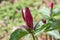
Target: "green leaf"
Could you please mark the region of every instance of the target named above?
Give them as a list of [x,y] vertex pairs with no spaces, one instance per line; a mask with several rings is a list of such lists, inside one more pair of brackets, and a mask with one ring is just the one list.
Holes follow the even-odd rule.
[[38,35],[44,31],[48,28],[50,27],[50,23],[49,23],[42,25],[40,28],[36,29],[35,33],[36,32],[35,34],[39,34]]
[[50,28],[50,23],[47,23],[43,25],[35,31],[35,36],[38,35],[39,35],[43,32],[44,32],[48,29]]
[[47,32],[48,35],[52,36],[56,39],[60,39],[60,35],[58,30],[55,30]]
[[60,15],[60,11],[59,13],[56,13],[52,14],[53,17],[59,15]]
[[60,15],[55,16],[53,18],[57,19],[55,20],[60,20]]
[[43,7],[37,11],[41,14],[42,14],[43,18],[46,19],[50,17],[50,9],[46,7]]
[[9,40],[18,40],[24,36],[28,34],[29,33],[21,29],[18,29],[14,31],[11,35]]
[[56,21],[52,24],[53,28],[52,29],[56,30],[60,30],[60,20]]
[[60,6],[58,9],[58,7],[54,9],[52,15],[52,17],[59,15],[60,15]]
[[56,20],[58,21],[53,22],[50,27],[51,28],[45,31],[47,31],[58,30],[60,30],[60,20]]
[[49,23],[42,25],[41,28],[37,29],[39,30],[40,30],[40,31],[49,27],[50,25],[50,23]]

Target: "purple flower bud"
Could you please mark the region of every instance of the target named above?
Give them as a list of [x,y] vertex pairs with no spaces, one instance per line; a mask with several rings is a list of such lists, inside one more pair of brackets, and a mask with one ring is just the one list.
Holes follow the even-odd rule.
[[50,2],[49,6],[52,10],[53,9],[53,5],[55,4],[51,3]]
[[44,19],[42,19],[42,21],[45,25],[46,24],[46,20]]
[[22,10],[22,16],[28,27],[28,28],[33,29],[33,18],[28,7],[26,7],[25,10]]

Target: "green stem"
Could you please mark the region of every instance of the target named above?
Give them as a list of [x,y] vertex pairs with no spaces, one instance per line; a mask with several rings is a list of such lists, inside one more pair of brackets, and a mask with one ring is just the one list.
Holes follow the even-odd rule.
[[52,10],[51,8],[50,13],[50,17],[52,14],[53,8]]
[[33,39],[34,40],[35,40],[34,34],[32,33],[31,32]]

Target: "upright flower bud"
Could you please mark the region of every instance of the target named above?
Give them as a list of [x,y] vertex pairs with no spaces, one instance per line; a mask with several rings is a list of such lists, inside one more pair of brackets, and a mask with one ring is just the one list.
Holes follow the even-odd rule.
[[50,17],[52,15],[53,11],[53,5],[55,4],[51,3],[49,4],[50,10]]
[[33,29],[33,18],[28,7],[26,7],[26,8],[22,10],[22,16],[28,27],[28,28]]
[[53,5],[55,4],[51,3],[50,2],[49,6],[52,10],[53,9]]
[[46,24],[46,20],[44,19],[42,19],[42,21],[45,25]]

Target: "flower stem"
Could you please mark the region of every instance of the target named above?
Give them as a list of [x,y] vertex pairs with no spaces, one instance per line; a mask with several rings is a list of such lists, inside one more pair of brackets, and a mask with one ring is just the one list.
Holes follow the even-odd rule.
[[33,40],[35,40],[34,34],[32,32],[31,34],[33,38]]

